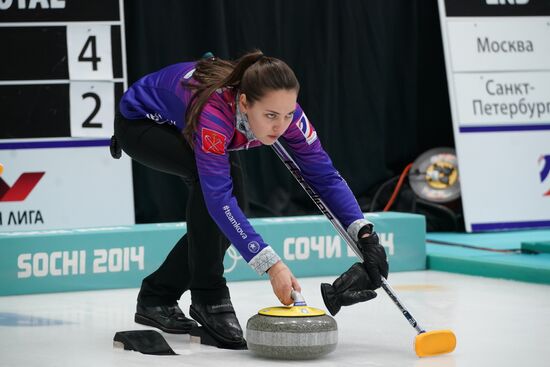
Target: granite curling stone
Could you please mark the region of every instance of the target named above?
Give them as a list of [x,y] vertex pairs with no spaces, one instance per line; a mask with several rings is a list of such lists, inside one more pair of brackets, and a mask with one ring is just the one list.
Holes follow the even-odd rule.
[[291,307],[276,307],[264,308],[248,320],[246,330],[246,338],[249,350],[255,354],[266,358],[294,360],[319,358],[335,350],[338,338],[336,321],[322,310],[307,306],[299,294],[294,299],[301,298],[302,302],[297,302]]

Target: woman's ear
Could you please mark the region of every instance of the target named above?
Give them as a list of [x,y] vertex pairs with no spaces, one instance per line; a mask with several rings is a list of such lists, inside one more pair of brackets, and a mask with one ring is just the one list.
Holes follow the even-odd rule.
[[241,93],[239,97],[239,106],[242,113],[246,113],[247,111],[248,105],[246,97],[247,96],[243,93]]

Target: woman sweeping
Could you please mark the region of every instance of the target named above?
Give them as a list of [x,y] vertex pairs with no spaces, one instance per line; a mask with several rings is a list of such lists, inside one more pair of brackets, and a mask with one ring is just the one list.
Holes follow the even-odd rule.
[[[259,50],[246,54],[236,61],[227,61],[212,57],[193,62],[175,64],[141,78],[127,90],[121,100],[115,123],[115,136],[122,149],[132,158],[145,166],[181,177],[190,189],[186,212],[187,232],[176,244],[158,270],[144,279],[139,293],[135,318],[136,322],[157,327],[166,332],[186,333],[197,324],[183,314],[177,302],[185,291],[191,291],[190,316],[197,321],[219,342],[231,346],[245,344],[242,330],[236,317],[223,273],[223,257],[231,242],[257,274],[268,274],[275,295],[285,306],[292,303],[291,290],[301,291],[298,281],[281,259],[253,228],[241,209],[244,197],[240,164],[234,152],[272,144],[279,139],[285,141],[307,180],[318,192],[353,238],[357,239],[365,258],[364,274],[348,273],[347,277],[369,276],[368,288],[373,290],[380,286],[380,275],[387,277],[388,269],[385,252],[373,230],[372,224],[365,219],[349,187],[333,166],[331,160],[323,149],[313,126],[297,103],[299,84],[294,72],[281,60],[265,56]],[[363,300],[352,296],[350,303]]]

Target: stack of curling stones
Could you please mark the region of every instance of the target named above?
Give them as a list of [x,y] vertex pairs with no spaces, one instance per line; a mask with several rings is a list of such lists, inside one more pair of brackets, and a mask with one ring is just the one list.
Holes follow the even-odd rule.
[[260,356],[273,359],[312,359],[321,357],[331,352],[336,348],[338,339],[337,325],[336,321],[322,310],[307,306],[304,299],[300,293],[293,291],[292,296],[295,305],[288,307],[271,307],[262,309],[248,320],[246,330],[246,338],[249,350]]

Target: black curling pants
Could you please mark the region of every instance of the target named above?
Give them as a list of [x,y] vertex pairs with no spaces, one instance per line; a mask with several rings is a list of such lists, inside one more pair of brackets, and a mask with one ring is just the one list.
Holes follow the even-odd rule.
[[[150,120],[127,120],[118,112],[115,119],[115,135],[122,150],[137,162],[154,169],[181,177],[189,189],[189,195],[186,210],[187,232],[176,244],[160,267],[154,272],[143,280],[138,300],[143,306],[174,305],[185,291],[191,290],[192,303],[212,304],[230,296],[224,276],[223,259],[230,242],[222,233],[207,211],[198,176],[194,153],[189,144],[175,126],[160,125]],[[233,181],[233,192],[240,206],[244,208],[243,181],[242,170],[236,153],[230,153],[231,173]]]

